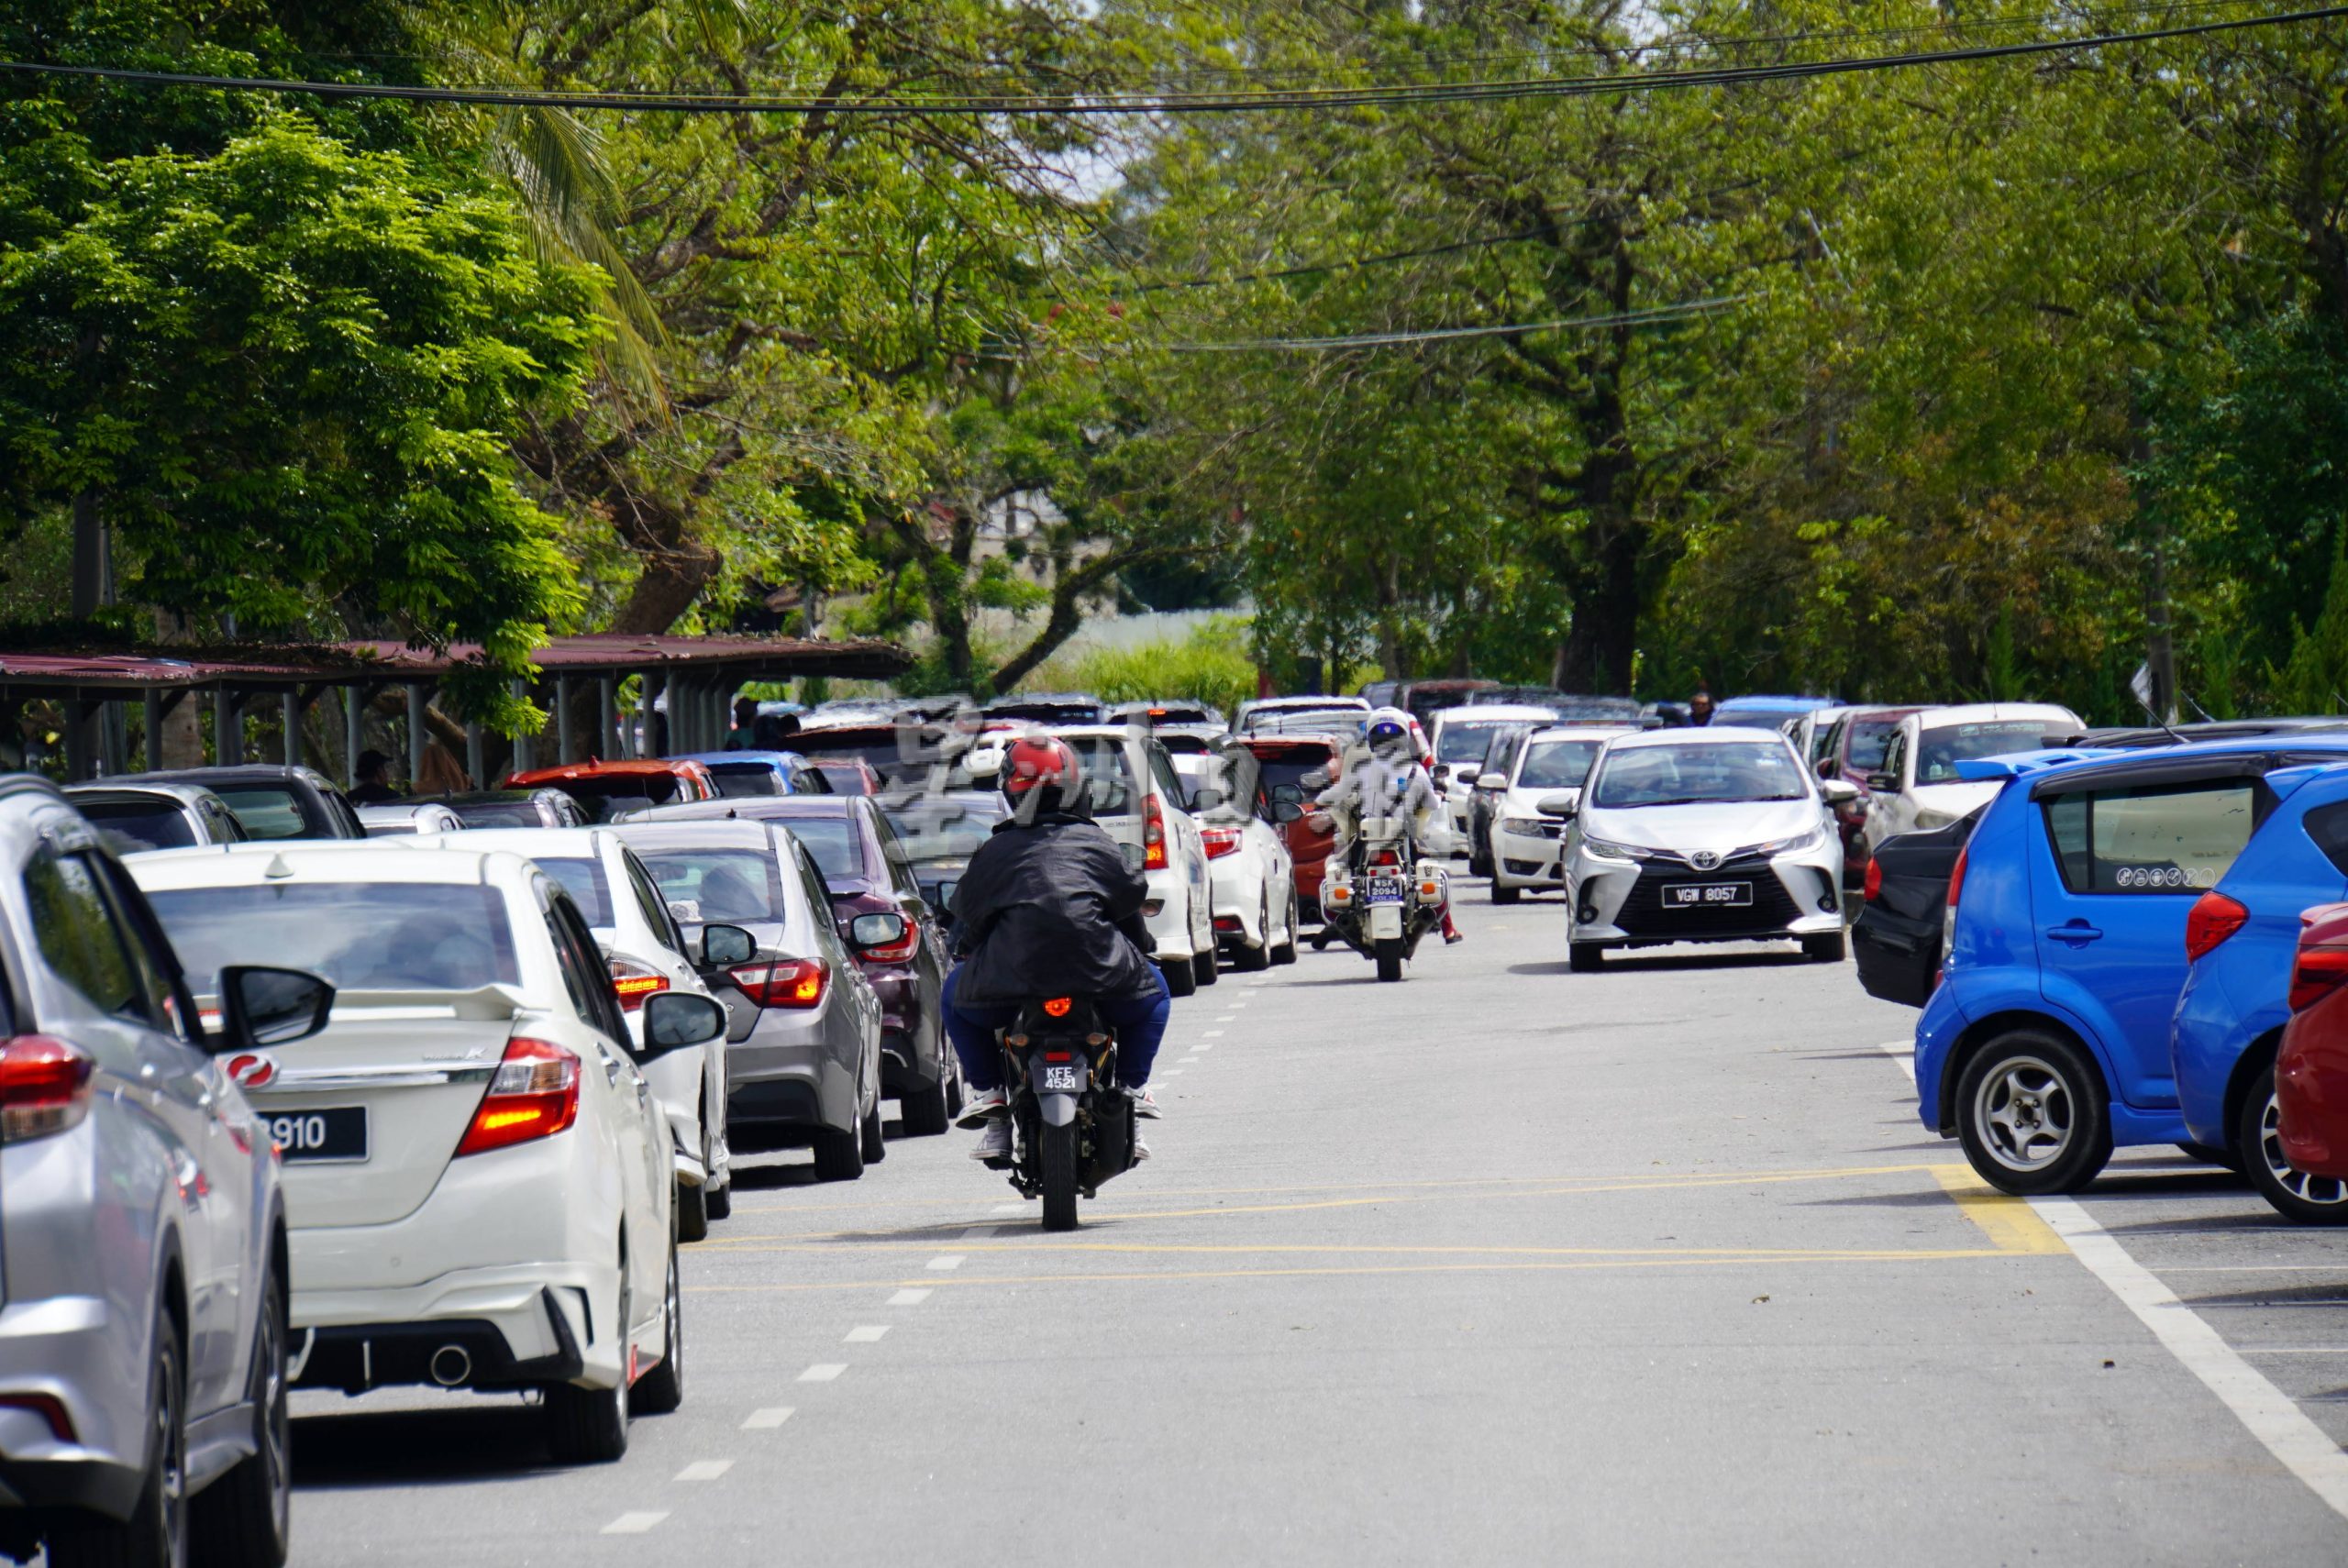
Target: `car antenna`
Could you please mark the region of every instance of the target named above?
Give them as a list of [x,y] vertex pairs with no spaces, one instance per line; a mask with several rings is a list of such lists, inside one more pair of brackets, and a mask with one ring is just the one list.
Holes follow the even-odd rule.
[[2149,701],[2140,697],[2139,701],[2152,723],[2176,744],[2187,744],[2187,739],[2172,727],[2170,723],[2161,718]]
[[2212,715],[2187,693],[2179,692],[2181,699],[2192,707],[2204,723],[2216,723]]

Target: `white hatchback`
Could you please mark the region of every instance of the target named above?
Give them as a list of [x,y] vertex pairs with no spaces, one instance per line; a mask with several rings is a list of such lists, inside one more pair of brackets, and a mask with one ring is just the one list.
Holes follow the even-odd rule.
[[1621,725],[1581,727],[1558,727],[1534,732],[1516,750],[1509,773],[1485,775],[1476,786],[1499,790],[1493,807],[1491,900],[1496,904],[1514,903],[1525,891],[1565,890],[1561,851],[1566,823],[1559,818],[1542,815],[1538,801],[1561,791],[1578,792],[1604,744],[1626,733]]
[[626,1450],[630,1412],[672,1410],[682,1397],[682,1342],[667,1126],[639,1062],[724,1032],[724,1010],[705,996],[656,996],[646,1006],[647,1046],[634,1047],[605,965],[571,896],[535,865],[512,853],[276,843],[147,856],[133,872],[180,953],[201,1007],[222,966],[263,962],[304,965],[338,987],[327,1027],[310,1040],[238,1055],[225,1065],[268,1124],[282,1155],[289,1237],[294,1380],[356,1394],[383,1385],[542,1392],[551,1447],[566,1463],[615,1459]]

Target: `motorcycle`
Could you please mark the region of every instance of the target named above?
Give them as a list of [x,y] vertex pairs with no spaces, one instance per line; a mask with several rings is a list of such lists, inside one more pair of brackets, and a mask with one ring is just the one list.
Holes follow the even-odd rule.
[[1134,1101],[1118,1084],[1116,1035],[1088,999],[1059,997],[1022,1003],[1013,1024],[999,1035],[1014,1135],[1012,1156],[988,1165],[1009,1171],[1011,1185],[1026,1198],[1042,1198],[1042,1229],[1065,1231],[1078,1226],[1078,1198],[1094,1198],[1100,1186],[1137,1164]]
[[1447,873],[1434,860],[1420,858],[1404,818],[1366,815],[1342,864],[1332,863],[1324,878],[1322,900],[1325,925],[1357,951],[1375,960],[1379,981],[1396,982],[1425,933],[1440,924],[1448,896]]

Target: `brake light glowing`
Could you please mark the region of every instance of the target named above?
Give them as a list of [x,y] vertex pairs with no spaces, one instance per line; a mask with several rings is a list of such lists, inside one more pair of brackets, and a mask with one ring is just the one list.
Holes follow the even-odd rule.
[[1239,848],[1244,835],[1241,828],[1224,825],[1206,825],[1202,828],[1202,834],[1208,859],[1218,858],[1235,852]]
[[822,959],[784,959],[732,967],[727,972],[734,983],[758,1006],[809,1010],[822,1003],[828,978],[828,968]]
[[92,1059],[72,1044],[46,1035],[29,1034],[14,1037],[0,1046],[0,1143],[20,1143],[67,1131],[85,1119],[91,1098]]
[[1863,883],[1863,900],[1871,903],[1877,901],[1880,895],[1882,877],[1879,861],[1870,858],[1865,870]]
[[609,969],[615,990],[623,1008],[630,1012],[640,1009],[648,997],[670,988],[670,981],[668,977],[642,964],[627,959],[615,957],[609,961]]
[[1144,869],[1164,869],[1168,866],[1163,808],[1157,796],[1153,793],[1144,797]]
[[2249,911],[2240,902],[2215,890],[2201,894],[2188,912],[2185,935],[2185,947],[2188,962],[2196,961],[2241,930],[2249,919]]
[[1043,1004],[1043,1010],[1048,1017],[1058,1018],[1067,1016],[1072,1009],[1072,999],[1066,997],[1047,999]]
[[455,1158],[504,1148],[565,1132],[576,1121],[579,1107],[580,1060],[576,1055],[562,1045],[523,1036],[509,1039],[500,1065],[455,1154]]

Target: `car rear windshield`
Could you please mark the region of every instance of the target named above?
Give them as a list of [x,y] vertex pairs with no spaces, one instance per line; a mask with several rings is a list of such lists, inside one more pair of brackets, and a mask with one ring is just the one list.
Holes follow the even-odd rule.
[[1494,732],[1506,727],[1512,721],[1497,720],[1472,723],[1456,722],[1445,724],[1438,745],[1437,762],[1455,763],[1478,759],[1483,756]]
[[1331,756],[1324,751],[1317,756],[1307,753],[1286,752],[1260,760],[1262,787],[1271,802],[1301,804],[1319,792],[1303,787],[1301,781],[1305,773],[1317,769],[1326,771],[1332,767]]
[[662,773],[608,773],[565,778],[561,787],[577,801],[593,822],[607,822],[615,812],[670,803],[680,799],[681,783],[677,776]]
[[1789,750],[1777,745],[1701,743],[1624,748],[1605,760],[1595,779],[1593,804],[1600,809],[1632,809],[1676,805],[1803,799],[1808,793],[1806,775]]
[[651,850],[637,846],[665,902],[688,907],[675,911],[679,919],[692,922],[779,922],[787,918],[778,865],[772,853],[745,848]]
[[452,809],[465,827],[510,826],[541,826],[544,819],[537,803],[528,800],[501,802],[473,802],[452,805]]
[[1581,788],[1602,743],[1586,739],[1534,743],[1529,745],[1516,781],[1519,788],[1558,790]]
[[1916,778],[1920,784],[1963,782],[1955,766],[1960,761],[2039,748],[2050,729],[2063,728],[2060,724],[2044,719],[1974,723],[1922,731],[1918,740]]
[[856,824],[843,817],[809,817],[777,819],[806,848],[827,881],[860,879],[864,874],[864,859],[860,834]]
[[609,928],[615,924],[608,884],[601,862],[593,858],[553,858],[534,856],[535,864],[568,891],[590,927]]
[[878,771],[886,772],[901,764],[901,744],[894,727],[881,729],[867,726],[827,731],[821,729],[803,731],[792,738],[792,748],[819,765],[834,758],[856,758],[869,763]]
[[515,948],[502,892],[476,884],[349,883],[283,883],[153,891],[147,895],[196,989],[216,994],[218,971],[226,966],[246,964],[288,966],[317,972],[342,990],[461,990],[520,981]]
[[289,787],[273,785],[215,786],[215,790],[252,839],[294,839],[307,836],[310,831],[303,816],[298,798]]
[[832,793],[839,795],[859,795],[870,793],[870,778],[854,757],[812,757],[811,764],[829,783]]
[[111,847],[118,854],[194,845],[197,841],[193,827],[175,803],[161,801],[74,801],[83,816],[98,827]]
[[1884,763],[1890,737],[1899,730],[1901,722],[1899,717],[1859,718],[1851,722],[1848,747],[1848,771],[1864,774],[1879,770]]
[[1136,784],[1127,758],[1125,745],[1120,738],[1102,736],[1068,737],[1082,766],[1091,809],[1096,816],[1124,816],[1136,813],[1140,809],[1136,800]]
[[709,764],[719,796],[725,798],[773,797],[784,793],[780,777],[770,763]]
[[999,795],[958,799],[927,798],[885,809],[885,814],[900,838],[907,861],[917,864],[943,860],[967,860],[991,836],[993,827],[1009,814],[1009,805]]

